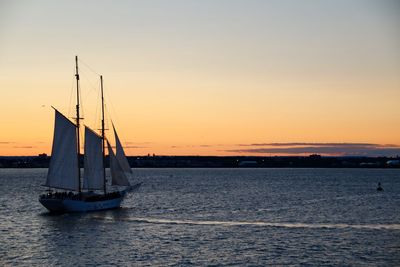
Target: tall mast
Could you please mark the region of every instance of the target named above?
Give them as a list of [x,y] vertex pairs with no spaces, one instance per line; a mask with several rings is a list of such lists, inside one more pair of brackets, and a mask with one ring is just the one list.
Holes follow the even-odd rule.
[[103,162],[103,186],[104,194],[106,194],[106,182],[105,163],[105,130],[104,111],[104,106],[103,87],[103,79],[102,75],[100,75],[101,85],[101,92],[102,110],[101,132],[102,140],[102,144]]
[[76,69],[76,73],[75,75],[76,79],[77,95],[76,113],[76,117],[77,137],[77,148],[78,154],[77,152],[78,164],[78,170],[79,188],[79,193],[81,193],[81,176],[79,163],[80,159],[80,123],[79,104],[80,104],[79,97],[79,82],[78,63],[78,58],[79,57],[75,56]]

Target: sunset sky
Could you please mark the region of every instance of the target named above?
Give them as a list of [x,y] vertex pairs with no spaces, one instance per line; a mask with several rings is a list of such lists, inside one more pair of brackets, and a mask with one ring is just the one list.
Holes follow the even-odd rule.
[[108,115],[115,125],[129,155],[255,155],[306,155],[314,153],[326,155],[400,155],[400,0],[338,0],[332,1],[256,0],[84,1],[0,1],[0,155],[36,155],[40,153],[50,154],[54,120],[53,105],[70,118],[74,117],[74,56],[78,55],[80,60],[82,96],[85,124],[95,129],[99,128],[99,73],[104,76]]

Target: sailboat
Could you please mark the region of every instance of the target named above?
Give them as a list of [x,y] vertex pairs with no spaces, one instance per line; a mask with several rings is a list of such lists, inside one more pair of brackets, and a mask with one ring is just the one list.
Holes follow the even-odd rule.
[[[46,194],[42,194],[39,198],[39,202],[51,212],[82,212],[112,209],[120,207],[121,203],[127,194],[139,188],[141,183],[130,184],[129,178],[131,177],[132,172],[114,125],[113,126],[115,140],[116,154],[105,135],[104,105],[103,88],[103,77],[100,75],[102,109],[101,134],[99,134],[85,125],[84,162],[84,172],[82,178],[79,164],[80,148],[80,115],[78,56],[75,57],[76,73],[77,100],[76,109],[76,123],[70,120],[55,108],[55,123],[51,157],[45,185],[50,191]],[[107,184],[105,168],[105,158],[106,142],[110,163],[111,185],[118,189],[111,191],[107,189]],[[59,191],[53,192],[54,189]]]

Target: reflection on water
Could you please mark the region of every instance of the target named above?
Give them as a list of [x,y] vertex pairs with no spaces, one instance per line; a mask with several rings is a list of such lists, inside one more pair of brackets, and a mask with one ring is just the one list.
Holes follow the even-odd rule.
[[[42,169],[6,170],[0,168],[0,234],[0,265],[52,266],[95,265],[131,265],[164,266],[168,264],[177,265],[217,265],[222,263],[240,265],[299,265],[400,265],[399,245],[400,235],[400,182],[398,170],[334,169],[139,169],[134,172],[144,183],[140,191],[128,197],[120,209],[100,212],[54,215],[47,213],[38,200],[46,170]],[[382,182],[385,192],[376,192],[377,180]]]

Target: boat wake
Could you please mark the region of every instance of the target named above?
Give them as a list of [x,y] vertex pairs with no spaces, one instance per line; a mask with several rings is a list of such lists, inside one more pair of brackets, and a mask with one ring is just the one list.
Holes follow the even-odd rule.
[[327,229],[344,229],[348,228],[355,229],[380,230],[400,230],[400,224],[365,224],[325,223],[289,223],[271,222],[255,221],[251,222],[245,221],[213,221],[185,220],[164,219],[154,218],[130,217],[125,218],[121,217],[99,216],[94,216],[93,219],[112,221],[123,221],[139,223],[160,224],[196,225],[223,226],[249,226],[270,227],[293,228]]

